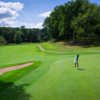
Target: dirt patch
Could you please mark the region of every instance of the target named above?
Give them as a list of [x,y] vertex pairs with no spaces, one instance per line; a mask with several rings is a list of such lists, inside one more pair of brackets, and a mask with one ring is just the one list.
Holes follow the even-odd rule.
[[100,52],[100,50],[96,50],[96,52]]
[[38,47],[40,50],[41,51],[45,51],[44,47],[43,49],[39,44]]
[[19,69],[26,67],[27,67],[33,64],[34,63],[25,63],[27,64],[23,64],[19,65],[6,68],[4,68],[0,69],[0,75],[1,75],[7,72]]

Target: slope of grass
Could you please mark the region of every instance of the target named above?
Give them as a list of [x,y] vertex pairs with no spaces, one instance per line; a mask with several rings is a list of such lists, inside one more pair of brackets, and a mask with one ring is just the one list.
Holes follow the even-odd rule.
[[[100,54],[99,49],[100,51],[100,47],[83,48],[81,47],[66,47],[58,43],[59,44],[46,43],[42,43],[44,44],[40,44],[48,51],[57,51],[58,53],[56,54],[52,52],[53,53],[42,52],[37,48],[37,44],[26,44],[15,46],[15,45],[0,47],[0,50],[2,53],[0,57],[0,63],[1,61],[0,66],[2,67],[6,67],[7,65],[21,63],[31,61],[36,61],[36,67],[33,65],[24,69],[17,70],[15,71],[9,72],[0,77],[0,86],[5,86],[4,91],[3,88],[0,94],[0,100],[98,100],[100,97],[99,92],[100,94],[100,85],[99,87],[100,81]],[[79,60],[80,69],[78,70],[77,71],[74,67],[73,60],[76,53],[80,53],[80,62]],[[63,52],[65,54],[60,54],[59,52]],[[11,54],[11,58],[9,57]],[[5,87],[7,86],[8,88]]]
[[88,48],[77,46],[72,46],[66,45],[62,42],[54,43],[46,42],[48,43],[42,43],[41,46],[47,51],[44,51],[48,54],[58,55],[56,54],[61,55],[71,55],[82,54],[80,55],[89,54],[95,54],[93,55],[98,54],[100,54],[100,47],[88,47]]
[[25,63],[34,61],[34,60],[33,56],[37,58],[37,55],[43,55],[43,53],[39,52],[39,50],[37,46],[37,44],[24,44],[22,45],[15,45],[1,46],[0,49],[0,68],[7,67],[11,66]]

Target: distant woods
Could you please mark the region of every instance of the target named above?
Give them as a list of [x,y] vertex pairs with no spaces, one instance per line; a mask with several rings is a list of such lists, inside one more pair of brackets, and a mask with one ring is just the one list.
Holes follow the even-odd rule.
[[28,42],[26,43],[31,42],[40,42],[49,40],[49,36],[46,30],[44,29],[27,29],[23,26],[19,28],[14,28],[4,27],[0,27],[0,45],[5,44],[14,43],[18,44],[24,42]]
[[60,40],[71,41],[75,43],[80,43],[87,44],[96,43],[100,42],[100,5],[95,4],[91,3],[87,0],[72,0],[63,5],[57,6],[52,12],[50,16],[45,19],[43,27],[46,28],[48,32],[52,37],[53,38],[59,41]]
[[54,9],[50,15],[50,16],[46,18],[43,25],[43,29],[26,29],[25,27],[17,28],[7,28],[1,27],[0,30],[0,44],[13,43],[31,42],[38,42],[47,41],[51,39],[54,39],[58,41],[70,41],[73,43],[78,43],[89,44],[100,43],[100,5],[95,4],[91,3],[87,0],[73,0],[69,1],[63,5],[58,6],[54,8]]

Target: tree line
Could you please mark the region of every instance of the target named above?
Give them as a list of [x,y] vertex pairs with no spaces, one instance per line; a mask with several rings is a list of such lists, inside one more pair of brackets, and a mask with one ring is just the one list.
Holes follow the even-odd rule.
[[38,42],[47,41],[51,39],[53,39],[59,41],[61,40],[66,41],[70,41],[73,43],[78,43],[89,44],[100,43],[100,5],[99,5],[89,2],[89,0],[71,0],[73,1],[69,1],[63,5],[58,6],[54,8],[54,9],[51,13],[49,17],[46,18],[43,24],[43,28],[41,29],[27,29],[23,26],[19,28],[18,28],[0,27],[0,44],[18,43],[27,42]]
[[100,42],[100,5],[99,5],[89,2],[89,0],[73,0],[68,2],[63,5],[57,6],[52,12],[49,17],[46,18],[43,25],[46,30],[47,30],[48,34],[50,34],[51,37],[59,41],[60,40],[68,41],[72,41],[74,43],[96,43]]
[[0,27],[0,44],[5,44],[14,43],[18,44],[24,42],[38,42],[47,41],[49,38],[49,34],[48,36],[47,30],[43,29],[27,29],[23,26],[19,28],[2,27]]

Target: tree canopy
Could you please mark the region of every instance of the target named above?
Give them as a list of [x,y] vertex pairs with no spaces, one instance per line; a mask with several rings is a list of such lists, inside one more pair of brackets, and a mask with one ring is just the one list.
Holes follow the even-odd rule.
[[18,44],[24,42],[39,42],[46,41],[50,39],[49,35],[46,29],[28,29],[23,26],[19,28],[2,27],[0,27],[0,44],[5,44],[14,43]]
[[73,0],[66,3],[66,4],[55,7],[55,8],[50,15],[50,16],[45,19],[43,27],[46,28],[48,32],[52,37],[53,38],[57,40],[62,40],[78,42],[92,43],[96,42],[100,42],[100,11],[100,6],[96,4],[91,3],[87,0]]

